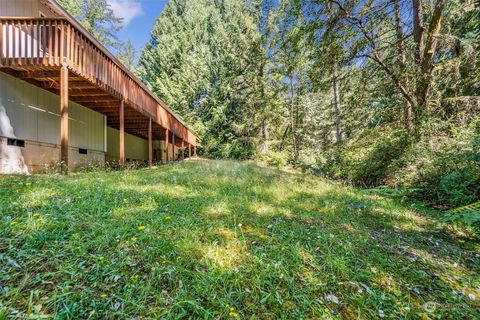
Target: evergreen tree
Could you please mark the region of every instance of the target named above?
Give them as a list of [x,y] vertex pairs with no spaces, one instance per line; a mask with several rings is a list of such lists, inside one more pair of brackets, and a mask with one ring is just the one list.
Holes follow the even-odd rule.
[[123,43],[118,50],[117,55],[117,57],[130,71],[135,72],[135,58],[136,52],[134,47],[131,41],[126,41],[128,42]]
[[106,0],[59,0],[59,3],[72,15],[98,40],[104,45],[109,48],[119,48],[121,45],[121,41],[116,37],[117,32],[121,30],[122,26],[122,19],[115,16],[110,6]]
[[216,157],[232,157],[243,158],[250,157],[256,149],[261,129],[258,110],[265,110],[260,98],[264,74],[258,75],[266,58],[261,49],[261,36],[258,29],[258,17],[255,4],[236,0],[208,1],[173,0],[167,5],[157,21],[152,31],[152,38],[143,51],[139,63],[141,76],[153,91],[191,123],[200,135],[207,153]]

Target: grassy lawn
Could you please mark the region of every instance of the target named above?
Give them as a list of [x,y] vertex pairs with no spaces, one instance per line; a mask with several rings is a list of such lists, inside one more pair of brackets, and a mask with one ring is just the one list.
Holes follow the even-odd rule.
[[367,318],[471,319],[480,316],[480,244],[462,242],[462,237],[449,235],[435,220],[435,213],[365,191],[349,188],[307,175],[279,171],[241,162],[196,160],[156,168],[121,172],[97,172],[73,174],[69,176],[0,176],[0,319],[53,317],[75,319],[98,318],[193,318],[216,319],[252,318],[262,319]]

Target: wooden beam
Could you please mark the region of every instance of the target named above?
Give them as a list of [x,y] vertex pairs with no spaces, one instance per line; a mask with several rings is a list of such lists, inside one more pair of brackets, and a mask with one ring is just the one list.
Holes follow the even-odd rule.
[[93,88],[89,89],[75,88],[70,87],[69,91],[71,95],[96,95],[94,94],[103,95],[109,95],[109,93],[103,90],[95,88],[96,89]]
[[105,102],[100,104],[95,102],[85,102],[79,103],[82,105],[89,108],[100,107],[114,107],[118,108],[118,101],[115,101],[114,103],[113,99],[111,102],[105,103]]
[[[56,89],[61,90],[60,85],[56,80],[51,79],[47,80],[35,79],[39,84],[42,88],[49,89]],[[76,89],[97,89],[94,85],[87,83],[84,81],[70,81],[70,86],[71,86]]]
[[[139,123],[143,125],[143,128],[145,128],[145,124],[147,119],[143,116],[133,115],[126,112],[125,115],[125,119],[126,123],[134,123],[139,124]],[[119,114],[116,114],[109,117],[108,121],[114,123],[115,123],[119,122],[120,118]],[[107,110],[111,111],[109,108],[99,107],[98,106],[98,110]],[[97,110],[97,108],[92,108],[93,110]],[[117,106],[118,108],[118,104],[117,102]]]
[[103,100],[108,98],[113,99],[113,97],[112,96],[107,94],[108,93],[100,92],[90,92],[88,91],[84,92],[80,92],[76,91],[78,92],[70,92],[70,97],[78,97],[79,99],[87,97],[96,97],[100,100]]
[[63,64],[60,70],[60,77],[61,79],[60,84],[61,88],[60,93],[60,108],[61,112],[60,125],[60,138],[61,142],[60,157],[61,168],[63,173],[68,174],[68,138],[69,140],[68,131],[68,84],[68,69],[66,64]]
[[115,98],[111,96],[100,97],[94,96],[75,96],[75,101],[80,104],[85,103],[91,102],[99,105],[103,105],[111,103],[118,103],[118,99]]
[[152,147],[152,120],[153,119],[149,118],[148,127],[148,165],[151,169],[152,165],[153,152]]
[[[13,70],[10,75],[20,78],[43,79],[47,79],[52,78],[59,79],[59,75],[57,70],[35,70],[27,71]],[[72,78],[70,79],[81,78],[73,75],[69,77]]]
[[119,141],[120,145],[119,150],[119,164],[121,169],[123,169],[125,165],[125,160],[124,139],[124,100],[121,100],[119,114],[120,112],[120,131],[119,135],[120,137]]

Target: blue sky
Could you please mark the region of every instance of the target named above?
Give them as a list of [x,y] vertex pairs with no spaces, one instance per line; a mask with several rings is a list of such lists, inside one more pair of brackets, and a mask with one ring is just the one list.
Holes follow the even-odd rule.
[[121,41],[131,41],[136,49],[138,54],[150,37],[150,32],[156,19],[159,15],[164,7],[168,2],[168,0],[107,0],[116,15],[124,19],[124,26],[118,35]]

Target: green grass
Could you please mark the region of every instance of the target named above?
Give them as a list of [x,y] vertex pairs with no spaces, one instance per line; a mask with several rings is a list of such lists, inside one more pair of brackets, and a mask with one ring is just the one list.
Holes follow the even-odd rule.
[[360,318],[427,318],[470,319],[480,316],[480,246],[449,233],[435,220],[435,214],[412,204],[401,204],[393,199],[332,183],[312,176],[264,168],[249,163],[197,160],[148,169],[119,172],[97,172],[72,174],[67,176],[0,176],[0,319],[53,317],[75,319],[98,318],[189,318],[220,319],[249,318],[265,319]]

